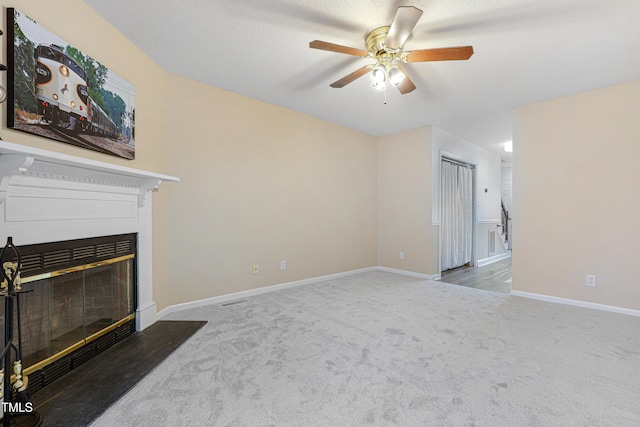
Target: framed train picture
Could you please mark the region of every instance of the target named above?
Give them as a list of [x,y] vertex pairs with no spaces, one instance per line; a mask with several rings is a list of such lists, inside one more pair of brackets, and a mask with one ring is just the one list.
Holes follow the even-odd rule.
[[100,63],[54,34],[15,8],[7,8],[8,96],[7,119],[8,127],[39,136],[128,159],[135,159],[135,93],[133,85]]

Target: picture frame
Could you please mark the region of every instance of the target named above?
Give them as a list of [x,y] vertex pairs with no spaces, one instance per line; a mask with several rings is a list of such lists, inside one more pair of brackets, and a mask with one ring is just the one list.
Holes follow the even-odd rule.
[[7,8],[7,46],[8,86],[7,127],[38,136],[131,160],[135,159],[135,90],[132,84],[96,60],[68,43],[15,8]]

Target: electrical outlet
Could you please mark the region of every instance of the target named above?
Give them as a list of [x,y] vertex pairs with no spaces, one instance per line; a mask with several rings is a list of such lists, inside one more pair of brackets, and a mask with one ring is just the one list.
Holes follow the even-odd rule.
[[399,254],[399,259],[402,260],[404,259],[404,252],[401,251]]
[[280,268],[281,270],[285,270],[286,268],[286,261],[284,260],[282,260],[280,264]]
[[259,272],[258,264],[253,264],[252,267],[252,273],[254,274],[258,274]]
[[587,275],[586,278],[586,286],[591,287],[596,287],[596,276],[594,275]]

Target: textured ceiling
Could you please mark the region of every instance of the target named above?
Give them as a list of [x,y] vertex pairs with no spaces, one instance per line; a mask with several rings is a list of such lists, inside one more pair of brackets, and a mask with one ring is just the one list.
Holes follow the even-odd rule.
[[[511,139],[511,112],[514,107],[640,78],[640,0],[457,0],[407,1],[345,0],[138,0],[83,0],[92,8],[169,72],[375,135],[385,135],[432,124],[500,154],[503,143]],[[419,7],[425,12],[405,45],[406,50],[472,45],[476,53],[467,61],[413,63],[403,66],[418,88],[405,96],[389,88],[385,106],[383,92],[373,89],[367,75],[341,89],[332,89],[329,84],[372,60],[308,48],[309,42],[316,39],[363,49],[365,36],[373,28],[390,24],[399,5]]]

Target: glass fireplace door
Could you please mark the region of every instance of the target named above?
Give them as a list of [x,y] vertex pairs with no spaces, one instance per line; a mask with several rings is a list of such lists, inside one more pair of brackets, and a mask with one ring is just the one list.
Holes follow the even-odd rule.
[[[22,360],[25,368],[36,364],[79,344],[83,344],[98,336],[113,325],[133,314],[135,309],[134,270],[134,256],[128,256],[23,279],[23,289],[30,292],[20,293]],[[14,318],[14,338],[17,345],[18,336],[17,313]],[[0,338],[4,331],[0,330]]]
[[49,307],[49,320],[51,340],[50,343],[50,356],[83,340],[84,336],[84,325],[83,314],[84,310],[83,295],[83,279],[84,273],[79,271],[62,275],[51,279]]

